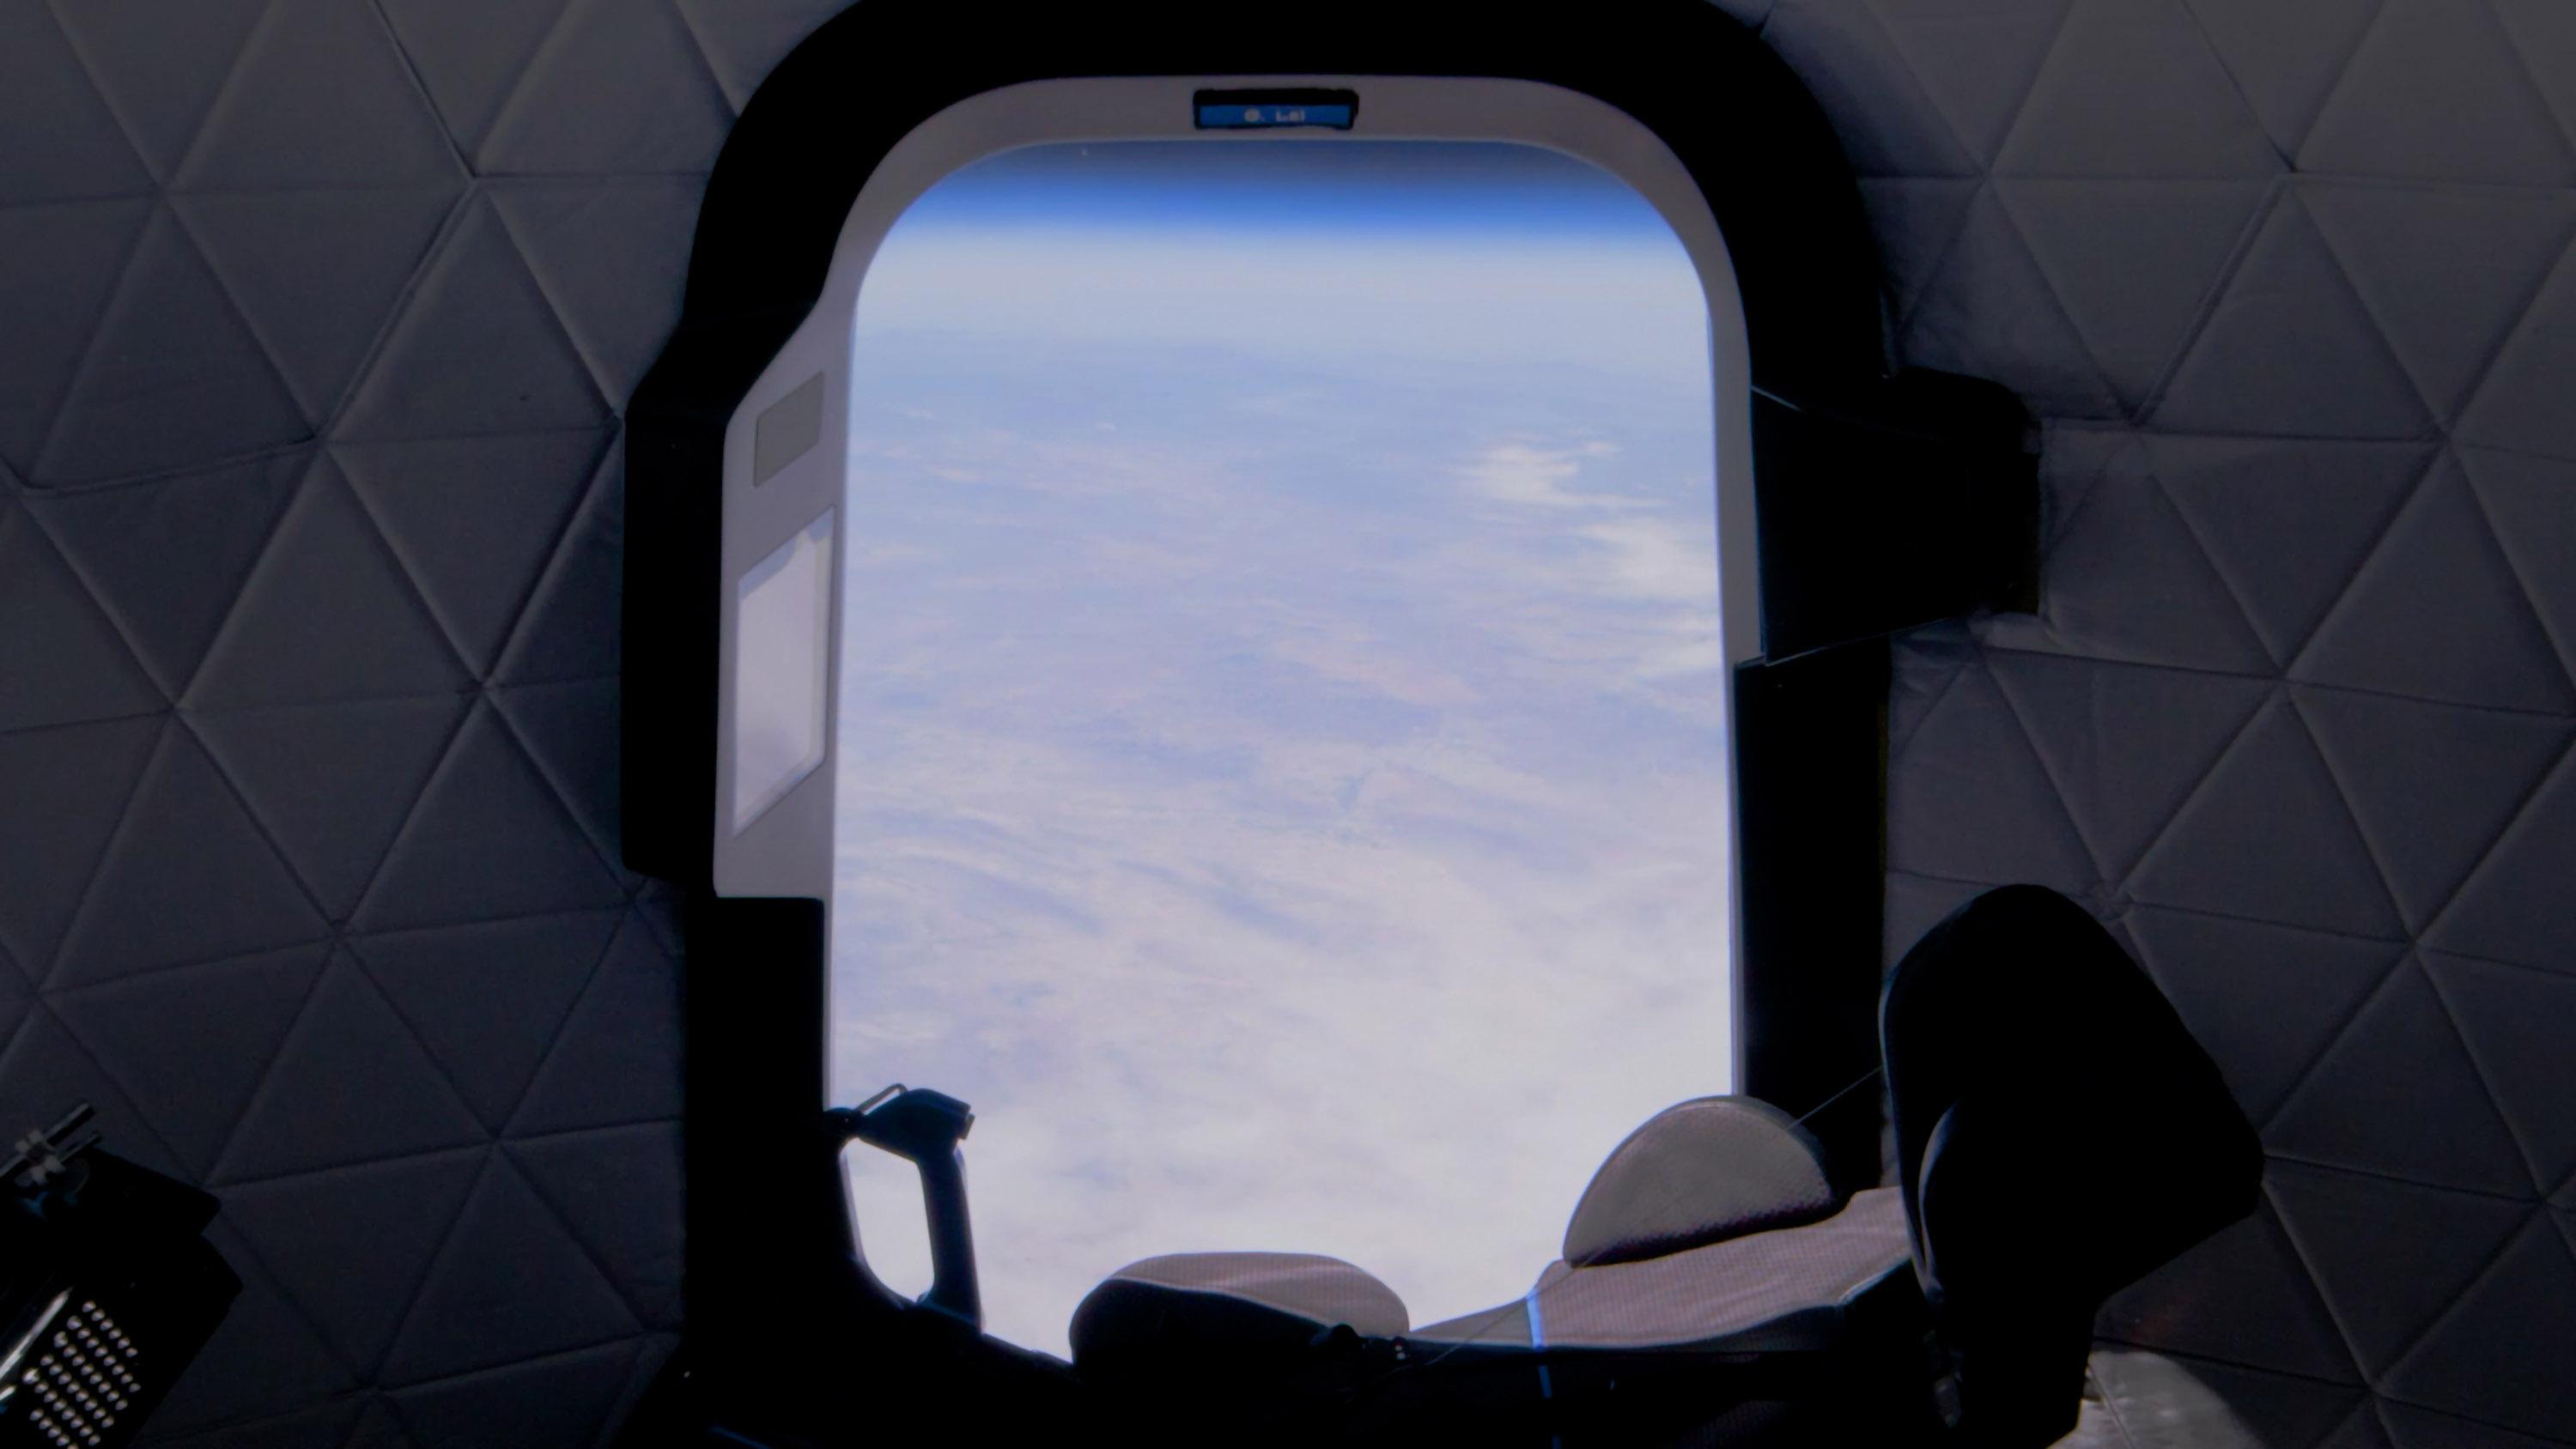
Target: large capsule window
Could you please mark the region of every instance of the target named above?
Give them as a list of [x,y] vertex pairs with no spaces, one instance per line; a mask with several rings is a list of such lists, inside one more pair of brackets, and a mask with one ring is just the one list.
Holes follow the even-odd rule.
[[[801,561],[840,570],[830,881],[832,1093],[849,1103],[895,1081],[932,1084],[975,1104],[969,1163],[987,1330],[1059,1354],[1073,1304],[1123,1262],[1178,1249],[1285,1247],[1368,1263],[1427,1321],[1518,1293],[1526,1264],[1547,1261],[1602,1148],[1668,1102],[1732,1087],[1729,767],[1709,307],[1694,262],[1656,208],[1610,174],[1551,151],[1497,143],[1172,141],[1027,147],[956,171],[906,211],[868,263],[848,358],[845,492]],[[858,1237],[872,1272],[909,1296],[929,1283],[918,1196],[906,1164],[853,1150]],[[807,761],[801,697],[779,711],[778,772]],[[732,800],[756,810],[765,791],[744,774]]]

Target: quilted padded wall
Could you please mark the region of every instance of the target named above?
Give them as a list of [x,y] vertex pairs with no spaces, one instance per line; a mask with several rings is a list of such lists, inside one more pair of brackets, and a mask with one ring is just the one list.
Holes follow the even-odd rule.
[[166,1442],[238,1446],[585,1445],[599,1440],[668,1350],[679,1321],[677,943],[667,901],[617,866],[619,411],[673,323],[701,183],[736,109],[775,60],[835,5],[734,0],[0,0],[0,1128],[15,1132],[77,1097],[96,1101],[112,1147],[219,1193],[218,1243],[247,1282],[228,1323],[151,1427]]
[[[830,0],[0,0],[0,1101],[13,1121],[86,1095],[121,1149],[223,1195],[219,1240],[249,1286],[220,1338],[155,1425],[156,1439],[204,1445],[580,1445],[604,1439],[677,1327],[675,942],[666,902],[615,862],[618,410],[672,321],[699,186],[732,114]],[[1782,51],[1836,118],[1878,226],[1902,357],[2003,379],[2048,417],[2049,608],[1905,640],[1892,710],[1891,946],[1981,883],[2037,879],[2077,893],[2127,936],[2219,1056],[2275,1152],[2265,1210],[2106,1314],[2084,1443],[2396,1449],[2576,1443],[2576,891],[2576,418],[2576,13],[2559,0],[1723,0]]]
[[2116,1303],[2103,1320],[2086,1444],[2426,1449],[2576,1442],[2576,732],[2576,9],[2559,0],[1782,0],[1740,6],[1824,99],[1858,168],[1888,263],[1887,300],[1904,360],[2000,378],[2044,415],[2049,542],[2044,613],[1927,630],[1902,643],[1891,713],[1890,951],[1979,885],[2033,879],[2077,895],[2125,937],[2220,1060],[2272,1153],[2263,1211]]

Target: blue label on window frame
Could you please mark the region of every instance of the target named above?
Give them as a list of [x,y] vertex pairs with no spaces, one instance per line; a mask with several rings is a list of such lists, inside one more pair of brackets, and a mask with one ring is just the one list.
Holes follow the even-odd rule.
[[1257,129],[1299,127],[1324,127],[1349,130],[1353,122],[1353,106],[1335,103],[1301,103],[1249,102],[1245,103],[1200,103],[1197,107],[1197,127],[1201,129]]
[[1306,128],[1353,129],[1360,98],[1354,90],[1319,88],[1271,88],[1235,90],[1198,90],[1193,93],[1195,124],[1198,129],[1239,130]]

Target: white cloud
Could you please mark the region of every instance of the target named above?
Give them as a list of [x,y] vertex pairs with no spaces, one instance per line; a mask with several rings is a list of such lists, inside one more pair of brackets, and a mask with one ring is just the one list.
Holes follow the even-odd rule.
[[[1063,1321],[1083,1292],[1122,1263],[1158,1252],[1251,1247],[1328,1252],[1364,1264],[1394,1285],[1422,1322],[1511,1298],[1546,1261],[1590,1169],[1630,1126],[1669,1101],[1725,1086],[1722,859],[1709,848],[1707,778],[1667,776],[1662,789],[1587,800],[1581,782],[1532,778],[1471,749],[1431,743],[1392,764],[1283,744],[1276,773],[1338,777],[1343,808],[1312,822],[1290,801],[1243,809],[1221,788],[1178,788],[1149,797],[1069,751],[945,734],[896,749],[919,760],[901,793],[912,807],[947,807],[979,830],[1016,814],[980,844],[946,842],[937,816],[914,812],[894,836],[855,840],[843,913],[866,912],[886,928],[844,955],[834,1043],[845,1098],[897,1077],[959,1092],[980,1112],[969,1154],[994,1328],[1017,1341],[1060,1350]],[[1515,854],[1533,831],[1585,858],[1581,871]]]
[[1499,503],[1549,509],[1622,509],[1643,506],[1641,500],[1608,494],[1572,492],[1567,486],[1581,471],[1583,460],[1614,457],[1618,450],[1614,444],[1597,440],[1570,447],[1546,448],[1515,440],[1491,445],[1459,468],[1460,479],[1474,494]]
[[[1207,1247],[1331,1252],[1386,1278],[1423,1322],[1515,1298],[1556,1250],[1567,1213],[1601,1155],[1654,1109],[1729,1085],[1723,717],[1718,713],[1704,387],[1663,385],[1707,366],[1694,278],[1627,256],[1431,255],[1352,260],[1170,239],[1110,256],[1096,239],[892,251],[870,278],[869,338],[917,327],[862,401],[842,730],[832,1029],[835,1093],[852,1101],[897,1078],[967,1097],[979,1115],[967,1148],[990,1326],[1010,1340],[1061,1353],[1066,1317],[1092,1283],[1135,1257]],[[1214,339],[1233,349],[1155,365],[1148,347]]]
[[1715,604],[1718,586],[1713,523],[1666,518],[1590,523],[1579,530],[1582,537],[1599,548],[1598,558],[1610,588],[1620,596],[1662,602]]
[[1313,637],[1291,638],[1273,647],[1272,656],[1305,667],[1324,679],[1370,689],[1407,704],[1428,707],[1463,706],[1478,700],[1476,688],[1455,673],[1375,636],[1335,638]]
[[[985,518],[1046,539],[1037,559],[977,559],[973,530],[938,543],[954,604],[940,606],[899,561],[853,597],[872,622],[851,667],[866,696],[843,720],[843,831],[834,1040],[838,1093],[852,1100],[895,1078],[958,1092],[980,1113],[969,1155],[992,1326],[1012,1340],[1058,1351],[1072,1305],[1108,1271],[1156,1252],[1253,1246],[1332,1253],[1384,1276],[1425,1322],[1511,1298],[1553,1253],[1566,1215],[1599,1156],[1655,1108],[1727,1085],[1722,750],[1710,731],[1695,756],[1662,757],[1599,702],[1690,640],[1656,543],[1499,521],[1484,551],[1413,550],[1390,518],[1337,516],[1325,575],[1246,565],[1217,513],[1169,513],[1149,498],[1150,533],[1061,494],[1042,508]],[[1261,540],[1313,536],[1292,482]],[[1425,527],[1461,528],[1454,508]]]

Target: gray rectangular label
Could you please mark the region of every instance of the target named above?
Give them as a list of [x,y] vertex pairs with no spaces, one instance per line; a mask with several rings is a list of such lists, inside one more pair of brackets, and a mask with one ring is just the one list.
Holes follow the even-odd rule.
[[752,484],[758,486],[812,449],[819,442],[825,374],[819,372],[762,413],[756,421]]

